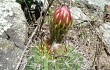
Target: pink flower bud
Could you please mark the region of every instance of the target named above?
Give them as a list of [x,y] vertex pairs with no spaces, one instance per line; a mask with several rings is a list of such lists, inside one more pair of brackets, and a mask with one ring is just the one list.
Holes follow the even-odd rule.
[[55,12],[52,17],[52,21],[50,23],[51,27],[50,30],[50,34],[51,38],[50,36],[51,42],[52,43],[54,41],[58,42],[58,43],[62,42],[63,38],[67,32],[68,30],[68,29],[72,23],[72,18],[71,13],[68,7],[67,6],[63,6],[59,8],[55,11]]
[[62,26],[67,27],[71,25],[72,21],[71,13],[68,7],[67,6],[63,6],[59,8],[58,8],[53,15],[53,24],[55,24],[59,26]]

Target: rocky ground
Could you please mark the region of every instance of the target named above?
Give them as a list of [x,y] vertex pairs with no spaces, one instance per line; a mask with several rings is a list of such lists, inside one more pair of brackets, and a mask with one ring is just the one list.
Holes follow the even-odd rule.
[[[66,4],[70,7],[74,21],[73,24],[69,30],[69,31],[64,40],[64,43],[73,47],[74,47],[77,52],[80,52],[84,59],[81,68],[81,70],[88,70],[92,69],[97,70],[103,70],[110,69],[110,54],[107,52],[110,52],[110,1],[108,0],[69,0],[65,0]],[[20,4],[16,3],[15,0],[6,0],[2,1],[2,0],[0,2],[0,42],[0,70],[16,70],[19,64],[21,55],[24,50],[25,46],[25,42],[27,38],[27,28],[32,27],[29,33],[31,34],[33,29],[34,29],[34,26],[28,26],[26,20],[26,19],[21,8]],[[43,32],[48,36],[49,33],[48,28],[49,30],[48,21],[45,21],[45,23],[43,26]],[[39,40],[36,36],[33,41],[33,42],[37,42],[36,39],[36,37],[39,42]],[[54,5],[50,8],[55,9]],[[47,17],[46,19],[48,19]],[[39,23],[38,21],[37,23]]]

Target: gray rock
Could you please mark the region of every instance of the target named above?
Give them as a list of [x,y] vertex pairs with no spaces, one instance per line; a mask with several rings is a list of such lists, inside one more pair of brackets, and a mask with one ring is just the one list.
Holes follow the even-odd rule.
[[107,47],[110,48],[110,22],[105,22],[107,23],[102,24],[99,28],[101,35],[102,33],[103,38],[109,46]]
[[99,8],[104,11],[104,6],[106,5],[110,5],[110,0],[75,0],[75,2],[79,2],[78,1],[80,2],[87,3],[91,5],[97,6],[101,7]]
[[[103,18],[104,20],[104,6],[106,5],[110,5],[110,0],[72,0],[75,1],[75,5],[76,7],[71,8],[71,11],[74,19],[77,21],[77,19],[81,19],[79,20],[78,21],[79,24],[82,20],[85,20],[96,21],[96,27],[99,26],[99,29],[98,29],[101,34],[102,34],[103,38],[103,40],[105,40],[107,44],[105,44],[109,47],[107,49],[110,53],[110,22],[108,22],[104,23]],[[92,61],[94,58],[95,50],[97,49],[93,49],[95,47],[93,46],[88,47],[91,48],[92,48],[91,52],[93,52],[89,54],[86,52],[82,52],[83,50],[84,48],[84,50],[87,49],[87,47],[83,48],[85,47],[81,48],[83,46],[81,45],[82,46],[78,48],[82,50],[80,52],[83,54],[84,58],[84,63],[81,67],[82,69],[80,70],[84,70],[91,69],[91,68],[93,61]],[[102,51],[101,49],[101,53],[102,52],[100,56],[100,61],[99,59],[100,63],[100,67],[101,66],[100,69],[102,69],[101,67],[108,68],[109,68],[110,64],[109,62],[110,60],[108,60],[109,58],[103,49]],[[96,41],[94,40],[96,39],[91,37],[93,36],[90,36],[91,39],[94,39],[93,41]],[[96,35],[93,35],[94,38],[95,36],[97,39]],[[87,37],[88,40],[89,38],[90,37]],[[86,57],[88,56],[91,58]],[[90,50],[90,49],[88,50],[89,52]],[[86,43],[85,41],[84,43]],[[95,44],[94,42],[93,44]],[[91,56],[93,57],[90,57]]]
[[42,1],[43,5],[42,10],[46,11],[45,10],[47,9],[48,5],[49,5],[47,0],[37,0],[38,2]]
[[104,6],[106,5],[110,5],[110,0],[87,0],[89,4],[97,5],[98,6],[104,11]]
[[110,5],[110,0],[75,0],[75,4],[76,3],[79,8],[80,6],[80,8],[83,12],[84,14],[85,12],[85,16],[86,15],[93,21],[98,20],[96,21],[102,22],[103,21],[103,17],[104,13],[103,15],[105,5]]
[[27,39],[27,32],[26,17],[25,19],[24,14],[22,10],[21,11],[21,7],[20,4],[19,4],[15,2],[17,0],[0,0],[0,70],[15,70],[17,63],[18,63],[21,56],[21,54],[23,51],[25,47],[24,48],[26,37]]
[[0,0],[0,4],[2,2],[15,2],[17,0]]
[[73,18],[74,19],[78,21],[78,23],[80,23],[85,20],[90,21],[90,18],[82,12],[80,8],[74,7],[73,6],[70,10]]
[[14,43],[6,39],[4,39],[0,38],[0,70],[15,70],[15,68],[18,62],[19,62],[20,56],[22,54],[22,50],[16,47]]

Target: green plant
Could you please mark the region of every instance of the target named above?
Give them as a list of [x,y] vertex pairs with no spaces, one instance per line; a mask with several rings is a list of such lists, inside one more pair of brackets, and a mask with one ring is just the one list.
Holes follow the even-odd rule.
[[75,52],[74,48],[69,46],[63,45],[67,47],[67,52],[66,53],[56,57],[56,56],[53,55],[49,53],[47,49],[46,50],[45,45],[42,45],[43,48],[44,46],[43,52],[40,45],[39,47],[38,45],[35,47],[31,48],[30,53],[28,59],[28,63],[25,69],[28,70],[37,70],[35,69],[44,70],[76,70],[80,69],[80,67],[82,63],[83,59],[81,55],[79,53]]
[[27,65],[25,69],[28,70],[37,70],[35,69],[44,70],[76,70],[80,69],[80,67],[83,61],[83,59],[80,54],[75,51],[73,47],[65,45],[63,44],[65,43],[62,43],[64,37],[68,31],[69,28],[72,23],[72,19],[70,11],[67,6],[62,6],[56,10],[52,17],[52,19],[50,23],[50,39],[46,40],[48,41],[43,41],[43,43],[39,45],[35,45],[35,47],[31,48],[29,54],[28,61]]

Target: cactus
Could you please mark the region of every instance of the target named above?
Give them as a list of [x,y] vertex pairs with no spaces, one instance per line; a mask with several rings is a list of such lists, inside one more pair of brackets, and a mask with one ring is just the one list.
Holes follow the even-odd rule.
[[74,48],[63,43],[60,42],[62,42],[64,37],[68,31],[69,28],[72,23],[72,19],[70,11],[67,6],[63,6],[59,8],[55,11],[55,12],[52,17],[52,19],[50,23],[50,39],[48,39],[44,40],[44,42],[40,44],[35,45],[35,47],[31,48],[30,53],[30,57],[27,58],[29,59],[27,64],[25,70],[38,70],[36,69],[41,70],[79,70],[83,62],[83,58],[80,54],[76,52]]
[[70,46],[65,45],[67,48],[68,46],[67,51],[68,51],[65,55],[54,57],[54,56],[49,54],[48,51],[48,49],[47,51],[45,47],[45,52],[44,50],[42,54],[42,52],[39,45],[35,45],[36,47],[31,48],[29,54],[30,56],[28,58],[28,62],[26,66],[25,70],[80,70],[81,66],[83,63],[83,58],[80,53],[79,53],[74,50],[76,49]]
[[68,7],[66,6],[62,6],[56,10],[52,17],[52,19],[50,23],[50,40],[52,44],[54,40],[56,42],[58,43],[61,43],[64,37],[68,30],[68,29],[70,26],[72,22],[71,12],[70,11]]

